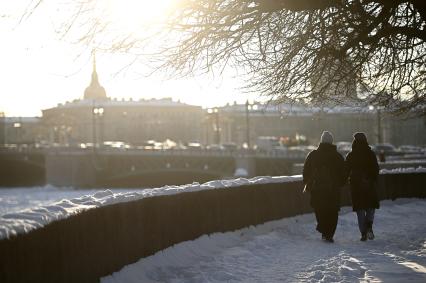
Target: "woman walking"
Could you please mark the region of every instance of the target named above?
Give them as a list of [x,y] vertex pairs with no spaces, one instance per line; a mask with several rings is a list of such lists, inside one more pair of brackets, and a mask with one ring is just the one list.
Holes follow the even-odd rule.
[[371,240],[374,239],[374,235],[372,227],[374,221],[375,209],[379,209],[379,202],[375,184],[379,173],[379,168],[376,157],[374,153],[369,146],[365,134],[361,132],[354,134],[354,139],[352,145],[352,151],[348,153],[345,161],[349,176],[349,180],[352,200],[353,211],[357,212],[358,224],[361,235],[361,241]]
[[344,184],[345,180],[344,161],[343,157],[337,152],[336,147],[333,143],[333,136],[329,131],[323,131],[321,138],[321,142],[316,150],[309,153],[305,161],[303,172],[303,181],[306,185],[306,191],[310,192],[311,198],[310,202],[314,210],[317,221],[317,225],[316,230],[322,234],[322,239],[328,242],[334,242],[333,237],[336,229],[338,218],[338,212],[340,208],[340,189]]

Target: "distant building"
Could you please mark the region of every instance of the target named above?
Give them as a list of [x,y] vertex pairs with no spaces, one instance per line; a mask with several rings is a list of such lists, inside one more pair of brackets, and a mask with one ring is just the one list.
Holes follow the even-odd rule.
[[37,117],[0,117],[0,144],[34,144],[42,139],[41,124],[41,119]]
[[63,144],[92,143],[101,143],[105,141],[122,141],[137,145],[147,140],[163,141],[167,139],[184,142],[198,140],[200,139],[201,125],[203,114],[201,107],[185,104],[178,101],[174,101],[170,98],[143,100],[136,101],[111,99],[107,97],[105,89],[100,85],[96,69],[96,63],[94,59],[92,76],[90,85],[84,90],[84,99],[66,103],[50,109],[42,110],[47,142]]
[[[352,141],[354,132],[360,131],[365,132],[371,144],[379,142],[379,136],[382,141],[392,143],[398,146],[403,144],[426,145],[426,117],[421,117],[406,119],[385,114],[378,116],[377,111],[364,107],[340,107],[326,108],[312,107],[283,104],[275,105],[256,104],[252,105],[236,104],[224,106],[211,113],[206,113],[203,140],[207,143],[214,143],[213,137],[219,132],[221,142],[233,142],[239,145],[246,143],[249,135],[249,142],[251,146],[255,145],[257,137],[262,136],[290,137],[305,136],[310,144],[318,144],[322,130],[328,130],[333,133],[335,142],[344,141]],[[215,127],[218,120],[219,126]]]
[[[310,144],[317,144],[323,129],[333,132],[335,142],[352,140],[353,133],[359,131],[365,132],[370,143],[388,142],[397,146],[405,144],[418,145],[426,145],[426,117],[409,118],[389,116],[385,111],[379,111],[360,106],[310,107],[302,105],[290,105],[286,104],[266,105],[257,103],[249,104],[235,104],[203,110],[200,106],[189,105],[169,98],[133,101],[110,99],[99,81],[94,58],[90,85],[84,91],[83,99],[74,100],[43,111],[43,118],[12,118],[0,117],[0,143],[32,143],[36,141],[43,141],[65,145],[75,145],[81,143],[101,143],[107,141],[121,141],[136,145],[142,144],[148,140],[162,141],[169,139],[178,142],[187,142],[198,141],[204,144],[219,144],[232,143],[240,146],[246,143],[253,147],[256,143],[258,137],[305,137]],[[351,93],[356,93],[356,83],[351,81],[347,90]],[[358,101],[350,98],[343,102],[347,105],[357,105]]]
[[384,116],[385,126],[385,132],[387,135],[385,141],[387,140],[393,144],[398,145],[413,145],[426,146],[426,116],[408,119],[408,118],[404,116],[400,117]]
[[147,140],[163,141],[169,139],[176,141],[188,141],[199,140],[200,130],[200,123],[203,115],[201,107],[189,105],[167,99],[130,101],[108,100],[104,101],[88,100],[79,100],[71,102],[49,109],[43,110],[43,124],[49,129],[48,138],[50,142],[65,144],[86,143],[109,141],[124,141],[136,145],[141,144]]

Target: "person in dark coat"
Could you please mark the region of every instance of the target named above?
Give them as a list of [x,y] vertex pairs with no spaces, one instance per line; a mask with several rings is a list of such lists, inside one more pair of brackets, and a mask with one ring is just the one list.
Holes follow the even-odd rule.
[[349,178],[353,209],[357,214],[359,229],[361,233],[361,241],[365,241],[368,239],[374,239],[374,235],[372,227],[373,225],[375,210],[379,208],[379,202],[375,184],[377,180],[379,172],[379,168],[376,156],[369,146],[366,137],[364,133],[359,132],[354,134],[354,139],[352,145],[352,151],[347,154],[345,162]]
[[317,222],[317,229],[322,235],[323,240],[333,243],[333,237],[336,229],[338,218],[338,212],[340,209],[340,188],[344,185],[346,178],[344,167],[344,159],[337,151],[336,147],[333,143],[333,137],[330,132],[324,131],[321,137],[321,141],[317,149],[310,152],[306,158],[303,169],[303,181],[305,185],[305,189],[310,193],[311,198],[310,203],[314,210]]

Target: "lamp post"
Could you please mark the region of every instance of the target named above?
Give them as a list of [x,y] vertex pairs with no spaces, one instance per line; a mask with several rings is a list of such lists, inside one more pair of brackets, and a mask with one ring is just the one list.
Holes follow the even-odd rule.
[[13,127],[15,130],[15,138],[16,144],[20,144],[21,143],[20,132],[22,126],[21,122],[15,122],[13,123]]
[[220,131],[219,116],[219,112],[218,108],[214,108],[213,110],[215,114],[215,121],[216,129],[215,127],[216,132],[215,130],[216,136],[216,142],[219,146],[220,142]]
[[218,108],[214,107],[216,108],[209,108],[208,111],[209,114],[214,114],[215,121],[214,126],[215,138],[215,142],[216,144],[220,144],[220,133],[219,116],[219,112]]
[[374,110],[376,110],[377,129],[377,143],[383,143],[382,133],[381,116],[381,108],[379,107],[369,106],[369,109],[373,111]]
[[378,143],[382,143],[383,142],[382,135],[381,117],[381,112],[380,108],[377,108],[377,121]]
[[250,111],[255,110],[257,110],[257,105],[254,103],[250,103],[248,99],[246,100],[245,109],[246,127],[246,141],[247,147],[249,150],[251,146],[250,139]]
[[[203,132],[204,134],[203,141],[205,145],[209,145],[209,131],[210,119],[209,115],[206,115],[203,119],[202,126],[203,124]],[[207,111],[208,113],[208,108]]]
[[[104,108],[100,107],[93,107],[92,116],[92,120],[93,132],[92,130],[93,138],[93,145],[95,149],[98,145],[98,141],[97,132],[96,127],[97,129],[97,122],[96,122],[98,118],[102,118],[104,112]],[[101,128],[101,141],[103,144],[103,133]]]
[[59,142],[59,136],[58,131],[59,133],[58,128],[59,130],[58,126],[53,126],[53,130],[52,141],[51,140],[52,144],[60,143]]
[[99,128],[100,136],[100,146],[103,147],[104,139],[104,112],[105,112],[104,108],[99,108],[98,110],[99,122],[100,126],[99,124],[100,130]]
[[249,117],[249,113],[251,106],[249,103],[249,101],[247,98],[245,111],[246,121],[246,140],[247,148],[250,149],[250,128]]

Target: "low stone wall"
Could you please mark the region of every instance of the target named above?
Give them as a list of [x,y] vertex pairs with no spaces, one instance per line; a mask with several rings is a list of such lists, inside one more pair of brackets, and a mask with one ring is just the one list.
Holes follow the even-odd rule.
[[[63,220],[52,223],[40,229],[8,239],[0,241],[0,282],[98,282],[100,277],[110,274],[124,266],[178,243],[195,239],[204,234],[236,230],[245,227],[300,214],[311,212],[309,205],[309,195],[303,194],[301,181],[291,183],[252,185],[230,188],[209,190],[146,198],[141,200],[111,205],[90,210]],[[381,199],[393,199],[401,197],[415,197],[424,198],[426,194],[426,172],[416,174],[391,174],[381,175],[378,184]],[[342,193],[342,205],[350,205],[349,189],[343,188]]]

